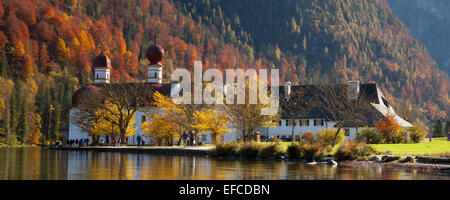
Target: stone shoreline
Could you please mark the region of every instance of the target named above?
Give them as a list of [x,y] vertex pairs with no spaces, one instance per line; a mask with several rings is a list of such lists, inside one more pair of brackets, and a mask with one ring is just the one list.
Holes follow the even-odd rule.
[[91,147],[73,147],[51,148],[48,149],[58,150],[81,151],[111,152],[132,153],[142,153],[158,155],[166,155],[187,156],[209,156],[211,151],[215,148],[211,146],[201,147],[141,147],[127,146],[123,147],[123,146],[118,147],[110,146],[95,146]]
[[450,164],[440,164],[418,163],[406,163],[388,162],[384,162],[364,161],[343,161],[338,164],[342,166],[357,167],[376,167],[397,168],[413,170],[416,170],[424,172],[432,172],[449,173],[450,175]]

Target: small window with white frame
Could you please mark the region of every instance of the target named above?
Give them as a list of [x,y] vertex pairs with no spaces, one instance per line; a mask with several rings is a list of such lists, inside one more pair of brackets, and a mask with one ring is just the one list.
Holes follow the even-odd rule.
[[304,121],[302,122],[303,126],[309,126],[310,124],[310,123],[309,119],[305,119],[301,121]]
[[289,119],[288,122],[288,126],[294,126],[295,124],[295,119]]
[[322,119],[315,119],[314,122],[314,126],[324,126],[324,120]]

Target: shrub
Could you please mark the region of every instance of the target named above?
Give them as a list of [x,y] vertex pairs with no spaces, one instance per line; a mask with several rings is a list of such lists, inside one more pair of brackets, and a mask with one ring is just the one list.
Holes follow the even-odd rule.
[[287,150],[288,158],[291,159],[300,159],[301,156],[300,151],[300,144],[298,143],[292,143],[292,144],[288,146]]
[[253,143],[247,143],[242,146],[241,147],[239,153],[242,157],[247,158],[256,158],[259,152],[259,146],[252,142]]
[[399,136],[398,143],[408,143],[410,142],[409,131],[406,129],[401,129],[400,133],[399,131]]
[[313,144],[315,142],[315,138],[314,133],[313,133],[309,131],[304,133],[303,133],[301,137],[302,141],[309,144]]
[[375,125],[375,128],[382,134],[384,138],[387,143],[398,143],[402,141],[402,136],[398,133],[402,130],[400,126],[397,122],[394,116],[390,114],[388,114],[383,118],[378,121]]
[[[317,141],[328,145],[332,145],[334,141],[336,131],[338,130],[336,129],[327,128],[325,129],[321,129],[318,133],[317,137]],[[339,145],[343,143],[345,140],[345,134],[343,130],[341,130],[338,134],[335,145]]]
[[350,160],[354,160],[365,156],[369,156],[375,153],[375,151],[373,147],[364,143],[355,141],[348,141],[339,146],[338,151],[334,154],[334,158],[339,161]]
[[417,125],[415,125],[412,127],[407,129],[407,130],[409,133],[409,135],[411,142],[416,143],[418,143],[423,140],[426,139],[427,133],[428,132],[421,127]]
[[399,143],[407,143],[407,133],[401,129],[400,130],[396,132],[392,132],[390,136],[390,139],[385,139],[391,142],[390,143],[398,144]]
[[276,142],[274,143],[268,144],[263,146],[259,148],[258,156],[263,159],[271,158],[271,157],[283,154],[283,148],[281,144],[282,143]]
[[297,149],[300,156],[300,158],[307,159],[305,160],[312,161],[325,157],[326,154],[331,151],[331,149],[329,145],[321,143],[316,142],[316,143],[309,144],[311,143],[301,143],[298,147],[298,149]]
[[380,144],[384,143],[384,141],[383,137],[380,132],[373,128],[366,127],[364,128],[356,134],[356,140],[362,142],[369,144]]
[[236,143],[223,143],[225,144],[221,144],[217,145],[213,153],[213,156],[220,157],[224,157],[228,156],[237,155],[239,149],[239,145]]
[[17,145],[18,143],[18,142],[17,138],[13,136],[9,136],[8,139],[4,139],[6,140],[6,144],[9,145]]

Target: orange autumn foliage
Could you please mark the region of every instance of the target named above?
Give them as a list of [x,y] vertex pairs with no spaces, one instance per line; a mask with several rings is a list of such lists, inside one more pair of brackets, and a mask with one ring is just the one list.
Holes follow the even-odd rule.
[[378,121],[375,125],[375,127],[384,137],[387,141],[388,142],[396,142],[394,141],[396,137],[401,130],[401,127],[397,122],[394,116],[395,115],[389,114],[383,118]]

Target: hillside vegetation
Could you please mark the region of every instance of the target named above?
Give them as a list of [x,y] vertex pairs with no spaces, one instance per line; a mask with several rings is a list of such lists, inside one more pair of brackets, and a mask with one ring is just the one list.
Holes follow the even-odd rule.
[[183,11],[189,16],[222,32],[225,39],[238,45],[247,44],[255,48],[261,60],[268,59],[281,69],[282,81],[292,81],[296,83],[343,83],[347,80],[359,80],[364,83],[376,81],[401,115],[411,121],[420,118],[430,120],[438,118],[445,118],[450,108],[448,96],[449,92],[449,80],[447,75],[439,69],[436,63],[430,56],[421,42],[412,37],[401,21],[393,14],[386,1],[382,0],[370,0],[366,1],[352,0],[337,1],[331,0],[291,0],[277,1],[273,0],[245,1],[231,0],[227,1],[213,0],[178,0],[183,6]]

